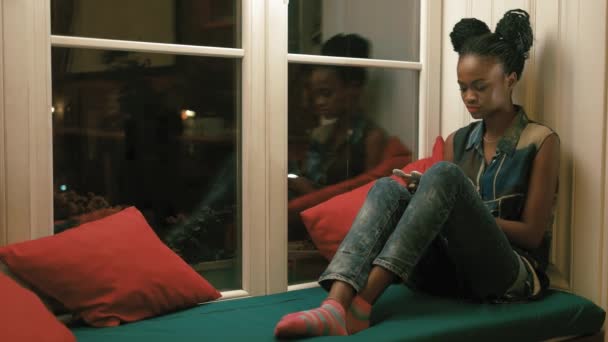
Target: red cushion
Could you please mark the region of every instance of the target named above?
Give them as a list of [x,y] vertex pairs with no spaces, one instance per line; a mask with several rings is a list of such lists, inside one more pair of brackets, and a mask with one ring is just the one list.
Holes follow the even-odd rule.
[[38,297],[32,292],[22,287],[10,278],[0,273],[0,341],[23,342],[43,341],[54,342],[65,342],[76,341],[74,335],[61,323],[57,319],[44,305]]
[[[360,187],[332,198],[301,213],[301,217],[313,242],[319,250],[320,254],[329,260],[333,257],[339,245],[346,235],[352,224],[368,193],[374,182],[373,181]],[[443,160],[444,141],[442,137],[437,137],[433,149],[433,156],[419,160],[406,165],[402,170],[408,173],[415,170],[421,172],[425,171],[437,162]],[[403,182],[402,178],[391,176],[402,184]]]
[[219,298],[221,294],[172,251],[161,242],[138,210],[131,207],[117,213],[50,237],[15,244],[0,248],[0,257],[16,275],[45,294],[58,300],[79,317],[89,324],[98,327],[115,326],[123,322],[130,322],[193,306],[199,303]]

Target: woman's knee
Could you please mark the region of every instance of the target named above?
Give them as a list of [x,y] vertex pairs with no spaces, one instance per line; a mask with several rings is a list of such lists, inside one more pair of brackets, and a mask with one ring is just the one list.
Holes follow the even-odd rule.
[[440,183],[448,185],[456,185],[468,180],[467,176],[463,172],[458,165],[446,161],[442,161],[437,163],[432,166],[424,173],[423,178],[434,183]]
[[384,177],[377,179],[370,191],[369,195],[377,194],[383,197],[389,197],[394,196],[399,198],[403,196],[404,191],[407,192],[403,185],[402,185],[393,179],[389,177]]
[[438,177],[442,179],[448,179],[452,180],[460,178],[466,177],[460,168],[460,167],[453,163],[445,161],[441,161],[436,163],[428,169],[425,175],[432,175]]
[[377,179],[372,188],[372,190],[384,190],[384,191],[393,189],[394,187],[399,186],[399,183],[395,182],[395,180],[390,177],[383,177]]

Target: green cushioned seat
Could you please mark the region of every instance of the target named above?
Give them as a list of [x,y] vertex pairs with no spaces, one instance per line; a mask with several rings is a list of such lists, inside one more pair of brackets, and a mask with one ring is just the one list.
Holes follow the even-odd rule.
[[[349,337],[350,341],[535,341],[556,337],[575,336],[596,333],[601,329],[606,313],[599,307],[582,297],[559,291],[552,291],[541,301],[516,304],[478,304],[434,297],[411,291],[403,285],[392,285],[374,307],[371,328]],[[274,341],[273,332],[275,324],[285,314],[318,306],[326,294],[321,288],[314,288],[274,295],[204,304],[191,309],[113,328],[95,328],[81,327],[72,329],[79,342],[125,342],[129,341],[174,342],[232,341],[236,340],[257,341]],[[325,341],[326,337],[313,340]]]

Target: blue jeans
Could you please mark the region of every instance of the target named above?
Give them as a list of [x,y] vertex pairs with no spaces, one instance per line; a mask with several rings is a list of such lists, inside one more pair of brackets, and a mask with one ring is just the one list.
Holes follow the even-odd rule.
[[348,283],[358,292],[364,287],[372,267],[377,265],[391,272],[408,284],[446,287],[447,293],[456,290],[459,295],[480,299],[500,298],[513,285],[520,274],[521,261],[514,252],[508,240],[481,199],[472,183],[457,165],[447,162],[439,162],[425,172],[421,179],[416,193],[412,195],[404,186],[388,177],[379,179],[371,189],[351,228],[328,267],[318,281],[327,290],[333,281],[338,280]]

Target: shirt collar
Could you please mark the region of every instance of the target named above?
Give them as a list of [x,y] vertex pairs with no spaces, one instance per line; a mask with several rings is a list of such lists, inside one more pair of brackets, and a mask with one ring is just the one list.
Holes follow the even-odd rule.
[[[506,153],[508,155],[512,155],[515,150],[522,132],[529,120],[525,112],[522,107],[515,105],[517,112],[511,124],[499,141],[497,145],[497,153],[502,152]],[[467,150],[474,148],[483,154],[482,147],[483,135],[485,130],[483,121],[482,123],[477,124],[469,136],[466,146]]]
[[475,149],[479,149],[481,146],[481,144],[483,136],[483,124],[479,122],[475,125],[475,127],[469,136],[466,146],[466,150],[469,150],[474,147]]

